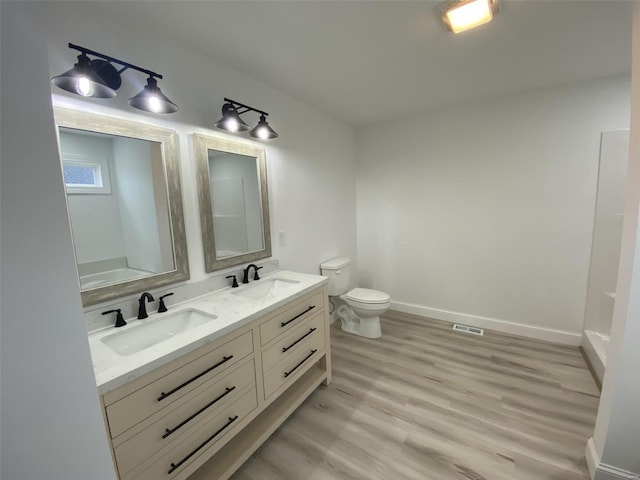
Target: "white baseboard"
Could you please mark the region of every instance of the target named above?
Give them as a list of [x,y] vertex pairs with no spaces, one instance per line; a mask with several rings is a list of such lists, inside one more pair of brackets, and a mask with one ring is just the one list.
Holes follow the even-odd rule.
[[398,311],[455,323],[460,323],[476,327],[483,328],[526,337],[574,346],[580,346],[582,342],[582,332],[573,332],[516,323],[498,319],[432,308],[408,303],[392,301],[390,309]]
[[593,480],[636,480],[640,479],[640,475],[609,465],[600,462],[600,458],[594,443],[593,438],[590,438],[587,443],[585,454],[585,456],[590,475]]

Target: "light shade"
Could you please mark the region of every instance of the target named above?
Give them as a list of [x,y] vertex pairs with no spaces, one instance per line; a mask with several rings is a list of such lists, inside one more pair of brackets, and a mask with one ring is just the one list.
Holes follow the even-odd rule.
[[499,12],[498,0],[451,0],[442,4],[438,7],[443,21],[449,30],[455,33],[459,33],[489,22]]
[[70,70],[58,76],[52,78],[52,83],[58,87],[69,92],[87,97],[104,98],[112,98],[116,96],[116,89],[111,88],[92,66],[92,62],[84,53],[78,56],[78,63]]
[[222,108],[222,117],[219,121],[215,123],[215,127],[232,132],[247,131],[249,130],[249,126],[242,120],[233,104],[229,103],[225,103]]
[[261,114],[259,122],[249,133],[252,137],[258,138],[264,140],[276,138],[280,135],[276,132],[271,128],[266,120],[266,116]]
[[140,93],[129,99],[129,104],[133,107],[138,109],[155,113],[174,113],[178,111],[178,106],[169,99],[161,90],[157,85],[157,80],[150,76],[147,80],[147,84]]

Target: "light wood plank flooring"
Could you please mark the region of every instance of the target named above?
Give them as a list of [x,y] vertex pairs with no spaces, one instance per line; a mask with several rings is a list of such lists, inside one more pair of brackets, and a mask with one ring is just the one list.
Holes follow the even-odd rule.
[[432,480],[589,480],[584,454],[587,439],[592,435],[599,398],[599,392],[578,349],[491,332],[482,337],[452,332],[450,324],[396,312],[389,312],[382,318],[383,338],[372,340],[344,334],[335,323],[332,328],[333,381],[328,387],[320,387],[262,447],[232,476],[233,480],[327,480],[331,479]]

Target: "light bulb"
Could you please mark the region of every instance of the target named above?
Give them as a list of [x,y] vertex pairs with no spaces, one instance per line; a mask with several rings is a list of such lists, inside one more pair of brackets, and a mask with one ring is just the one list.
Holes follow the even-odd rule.
[[226,120],[225,125],[228,131],[233,132],[237,132],[239,127],[238,121],[234,118],[230,118]]
[[493,16],[489,0],[475,0],[452,9],[446,13],[453,32],[458,33],[489,22]]
[[161,111],[162,107],[161,103],[158,97],[154,95],[153,95],[148,98],[148,102],[149,110],[153,112],[153,113],[157,113]]
[[259,139],[266,140],[269,138],[269,133],[266,127],[259,127],[256,133]]
[[91,83],[87,77],[80,77],[77,81],[77,90],[80,95],[86,96],[90,96],[94,93],[94,89]]

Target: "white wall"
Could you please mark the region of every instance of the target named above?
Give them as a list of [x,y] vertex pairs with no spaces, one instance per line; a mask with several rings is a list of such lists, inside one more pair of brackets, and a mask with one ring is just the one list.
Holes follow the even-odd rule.
[[3,480],[109,479],[114,477],[98,404],[81,308],[59,164],[51,161],[57,151],[50,101],[50,77],[69,69],[77,57],[66,45],[70,41],[163,73],[165,79],[159,85],[181,108],[180,112],[168,118],[132,112],[126,100],[144,86],[145,78],[126,71],[119,97],[109,101],[90,100],[83,102],[63,96],[58,103],[175,128],[179,133],[183,191],[192,282],[205,278],[198,211],[191,133],[214,133],[210,129],[219,117],[224,95],[268,111],[271,125],[281,134],[279,140],[266,144],[273,232],[286,231],[286,247],[274,243],[274,253],[283,268],[317,273],[319,262],[336,255],[355,256],[355,153],[353,129],[322,113],[218,63],[172,43],[169,33],[127,23],[125,2],[118,18],[100,15],[98,29],[91,2],[19,4],[2,1],[2,13],[2,461]]
[[67,480],[74,479],[113,480],[115,476],[107,442],[92,370],[67,216],[62,175],[57,156],[57,145],[50,101],[46,48],[31,20],[36,11],[33,6],[2,1],[0,9],[2,57],[1,88],[2,105],[1,158],[1,288],[1,442],[0,477],[4,480]]
[[389,292],[397,308],[441,318],[579,344],[583,320],[595,202],[600,132],[628,127],[630,85],[629,78],[614,78],[485,100],[358,129],[357,169],[358,247],[361,283]]
[[592,462],[600,460],[604,465],[600,465],[595,476],[597,480],[627,477],[610,475],[610,466],[625,471],[640,475],[640,383],[639,379],[640,363],[640,2],[636,0],[634,4],[633,55],[633,96],[632,100],[629,167],[627,179],[626,200],[621,252],[609,354],[593,441],[595,447]]
[[[130,138],[118,138],[113,141],[115,175],[118,191],[117,197],[122,225],[122,236],[129,267],[149,272],[161,272],[175,269],[173,262],[165,268],[161,246],[161,238],[170,238],[170,232],[164,231],[162,237],[159,230],[158,221],[159,214],[168,218],[168,210],[156,211],[154,179],[152,173],[152,149],[155,145],[151,142]],[[161,188],[166,191],[166,186]],[[165,186],[167,181],[163,180]]]

